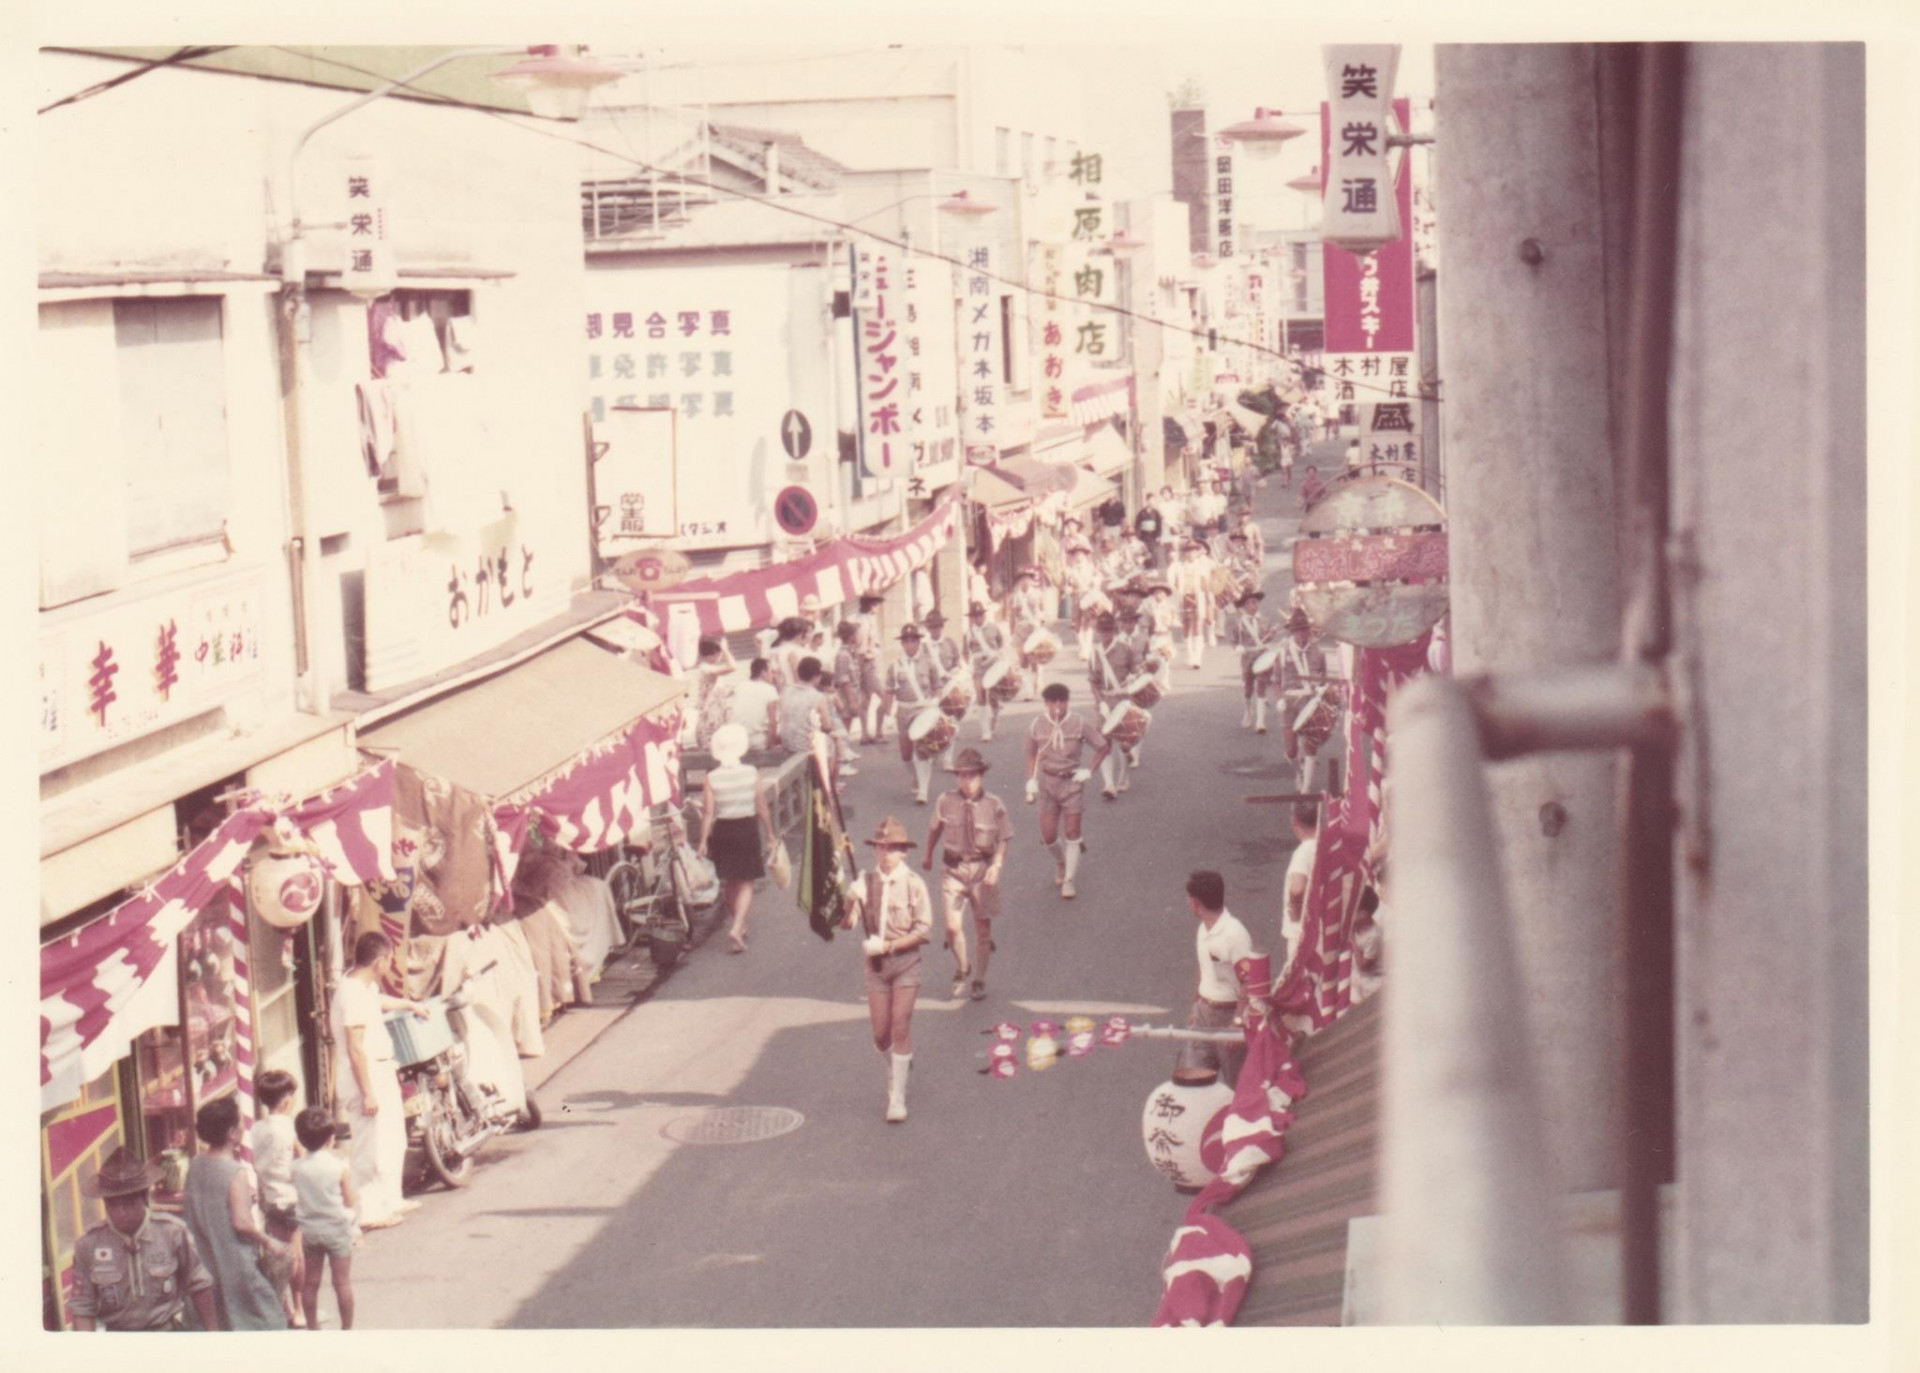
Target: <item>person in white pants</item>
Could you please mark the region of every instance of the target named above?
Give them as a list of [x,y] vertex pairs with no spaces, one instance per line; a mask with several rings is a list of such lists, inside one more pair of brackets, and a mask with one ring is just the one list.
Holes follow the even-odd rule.
[[379,985],[393,967],[393,947],[387,936],[376,931],[362,934],[354,945],[355,966],[337,986],[329,1011],[335,1063],[336,1119],[351,1123],[350,1161],[363,1230],[395,1225],[420,1203],[402,1199],[401,1188],[406,1142],[406,1126],[392,1043],[385,1025],[386,1011],[405,1010],[424,1020],[428,1013],[419,1003],[383,994]]

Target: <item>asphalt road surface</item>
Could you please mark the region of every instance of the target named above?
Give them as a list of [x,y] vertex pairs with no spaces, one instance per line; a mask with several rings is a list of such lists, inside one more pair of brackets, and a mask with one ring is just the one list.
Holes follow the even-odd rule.
[[[1245,794],[1289,789],[1276,729],[1262,739],[1242,730],[1236,655],[1222,645],[1199,672],[1176,666],[1175,692],[1159,706],[1131,792],[1107,804],[1091,786],[1078,900],[1059,898],[1033,810],[1021,803],[1021,739],[1038,703],[1010,708],[988,755],[987,786],[1009,804],[1016,826],[987,1001],[950,1001],[951,955],[932,945],[917,1013],[909,1122],[885,1124],[884,1062],[871,1046],[855,940],[820,941],[786,892],[764,885],[756,898],[747,955],[730,957],[717,937],[542,1088],[545,1127],[490,1144],[467,1190],[431,1192],[404,1226],[368,1236],[354,1269],[361,1328],[428,1328],[1145,1326],[1160,1297],[1159,1262],[1186,1204],[1149,1165],[1139,1136],[1143,1103],[1174,1062],[1169,1042],[1138,1040],[1001,1082],[982,1075],[991,1024],[1080,1011],[1183,1022],[1194,981],[1194,925],[1182,892],[1189,869],[1214,866],[1227,876],[1228,902],[1264,949],[1274,946],[1289,839],[1283,806],[1244,804]],[[915,806],[891,743],[866,748],[850,790],[856,839],[890,813],[923,840],[931,809]],[[1262,495],[1270,605],[1279,604],[1292,495],[1274,482]],[[713,1107],[762,1108],[733,1120],[745,1133],[792,1129],[748,1142],[696,1143]],[[1053,666],[1085,706],[1085,675],[1071,646]]]

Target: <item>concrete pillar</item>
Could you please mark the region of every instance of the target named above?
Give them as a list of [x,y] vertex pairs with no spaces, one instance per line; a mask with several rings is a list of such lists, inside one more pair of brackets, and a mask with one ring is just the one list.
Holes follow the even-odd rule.
[[[1448,353],[1442,419],[1451,525],[1452,645],[1456,673],[1503,672],[1611,661],[1618,655],[1620,598],[1614,469],[1609,442],[1608,352],[1595,50],[1587,45],[1441,46],[1436,53],[1436,174],[1440,240],[1439,327]],[[1486,986],[1484,995],[1522,997],[1542,1083],[1549,1158],[1561,1190],[1596,1190],[1618,1184],[1618,1026],[1620,885],[1615,794],[1617,763],[1611,756],[1562,754],[1493,765],[1487,781],[1518,944],[1520,987]]]
[[[1677,1119],[1682,1256],[1676,1322],[1854,1322],[1868,1318],[1867,808],[1864,56],[1860,45],[1696,45],[1689,56],[1673,395],[1674,519],[1681,540],[1675,582],[1677,646],[1691,707],[1678,779],[1683,845],[1677,885]],[[1910,631],[1912,609],[1894,592],[1884,606],[1895,635]],[[1897,773],[1897,733],[1884,761]],[[1908,379],[1883,376],[1892,394]]]

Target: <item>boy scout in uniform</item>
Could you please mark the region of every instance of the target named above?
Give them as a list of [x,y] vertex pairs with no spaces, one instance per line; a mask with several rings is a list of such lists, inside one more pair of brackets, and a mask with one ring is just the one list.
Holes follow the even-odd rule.
[[[956,999],[967,993],[970,974],[972,1000],[982,1000],[986,994],[986,974],[992,950],[991,922],[1000,912],[999,884],[1011,836],[1011,820],[1003,801],[984,792],[984,774],[989,766],[976,748],[962,750],[953,769],[959,785],[938,797],[926,842],[923,870],[932,870],[935,847],[944,837],[942,894],[947,936],[956,958],[956,971],[950,994]],[[969,963],[963,907],[970,908],[976,931],[976,958]]]
[[[1062,683],[1052,683],[1044,690],[1045,709],[1031,726],[1025,742],[1026,775],[1025,798],[1029,805],[1040,801],[1040,829],[1042,840],[1056,861],[1056,882],[1064,898],[1071,899],[1077,894],[1074,883],[1082,850],[1081,833],[1086,783],[1112,747],[1096,724],[1069,710],[1070,690]],[[1082,749],[1089,744],[1095,749],[1090,765],[1081,764]],[[1064,819],[1064,841],[1055,842]]]
[[[1102,614],[1095,623],[1095,638],[1089,669],[1089,679],[1095,702],[1097,719],[1104,720],[1107,711],[1117,702],[1126,698],[1123,688],[1136,674],[1137,660],[1131,642],[1117,636],[1118,624],[1113,614]],[[1103,797],[1108,800],[1129,789],[1128,769],[1129,759],[1125,749],[1107,755],[1100,765]]]
[[912,1057],[911,1021],[922,974],[922,947],[931,939],[932,906],[924,881],[906,866],[905,855],[915,846],[897,819],[887,816],[868,843],[876,849],[876,868],[856,879],[846,891],[844,929],[862,928],[865,980],[874,1045],[888,1063],[888,1099],[885,1120],[896,1124],[907,1119],[906,1093]]
[[[941,690],[960,670],[964,660],[963,650],[957,642],[944,636],[945,619],[943,613],[936,608],[924,617],[927,641],[926,649],[935,662]],[[939,760],[944,768],[952,771],[956,744],[951,740]]]
[[985,673],[1006,654],[1007,635],[1001,626],[988,620],[986,605],[976,601],[970,605],[968,613],[969,626],[966,632],[964,647],[973,671],[977,704],[982,712],[984,723],[981,742],[993,741],[1000,713],[1000,704],[987,693],[984,680]]
[[185,1331],[185,1305],[190,1299],[203,1330],[217,1330],[211,1275],[201,1260],[184,1221],[148,1209],[149,1190],[162,1178],[161,1170],[116,1148],[96,1173],[81,1184],[83,1194],[103,1200],[108,1220],[82,1234],[74,1248],[73,1293],[68,1308],[75,1331]]
[[912,794],[918,804],[928,804],[933,759],[919,757],[908,731],[917,714],[935,703],[941,684],[934,655],[923,648],[921,630],[910,622],[901,631],[902,654],[890,666],[887,681],[887,699],[896,711],[896,726],[899,754],[911,777]]

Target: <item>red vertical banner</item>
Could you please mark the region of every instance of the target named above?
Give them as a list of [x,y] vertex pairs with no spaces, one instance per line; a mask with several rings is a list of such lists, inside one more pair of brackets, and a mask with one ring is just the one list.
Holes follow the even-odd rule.
[[[1394,185],[1402,229],[1400,237],[1364,258],[1327,244],[1323,252],[1325,300],[1325,353],[1414,353],[1416,345],[1411,159],[1404,154]],[[1331,117],[1328,104],[1321,103],[1321,168],[1330,166]],[[1393,101],[1394,119],[1403,133],[1410,128],[1410,101],[1404,98]]]

